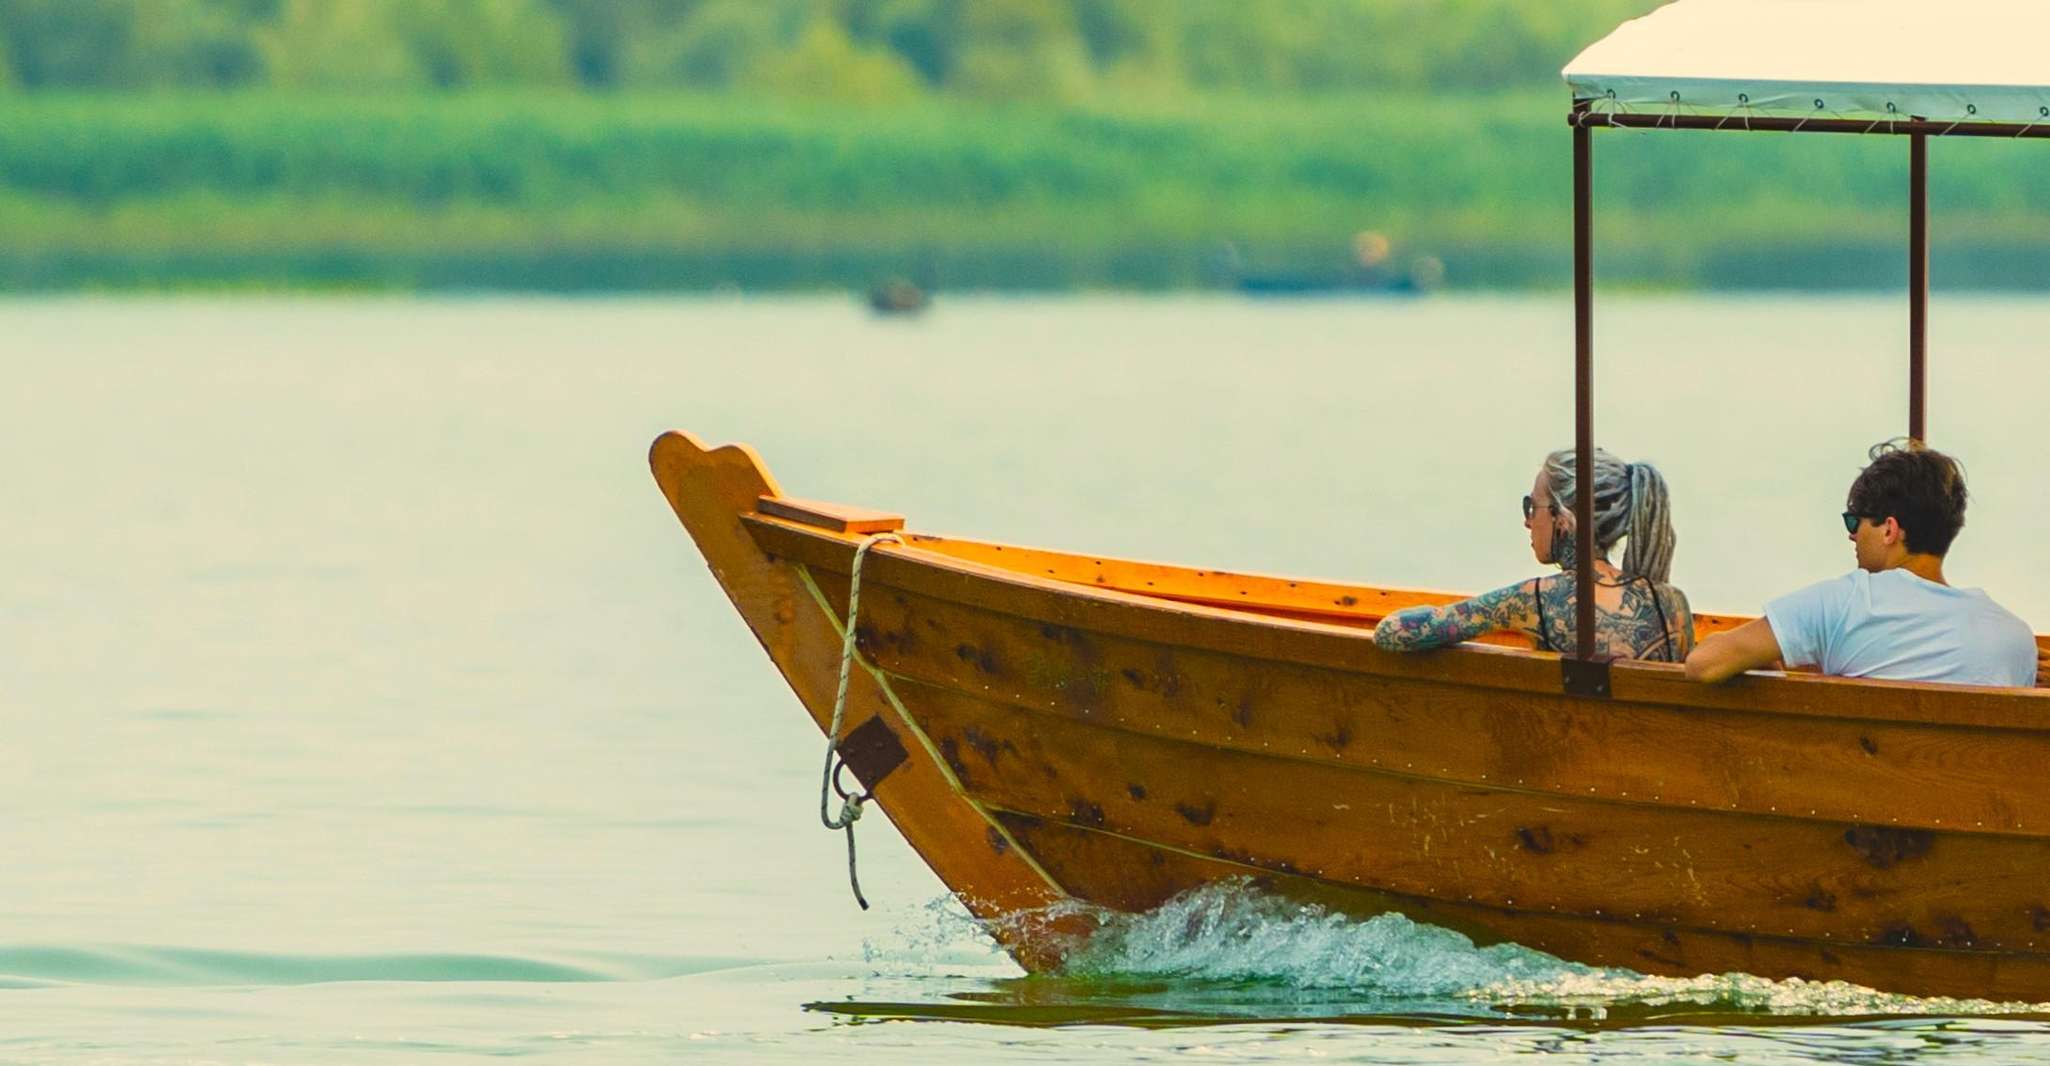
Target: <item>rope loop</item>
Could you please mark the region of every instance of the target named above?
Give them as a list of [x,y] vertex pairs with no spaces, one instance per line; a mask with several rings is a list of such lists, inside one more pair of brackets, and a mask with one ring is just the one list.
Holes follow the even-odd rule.
[[[871,534],[856,548],[850,571],[848,614],[843,629],[843,642],[838,681],[830,722],[820,790],[819,813],[822,825],[829,830],[844,831],[847,841],[849,881],[854,895],[862,910],[870,907],[859,886],[853,827],[873,793],[847,790],[840,782],[839,773],[847,766],[838,754],[851,674],[857,650],[857,624],[863,565],[870,550],[879,543],[904,544],[896,533]],[[843,801],[837,817],[829,814],[830,799],[835,792]]]

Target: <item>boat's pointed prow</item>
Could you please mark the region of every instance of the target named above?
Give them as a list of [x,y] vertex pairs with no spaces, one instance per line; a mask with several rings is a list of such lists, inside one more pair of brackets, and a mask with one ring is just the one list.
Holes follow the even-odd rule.
[[680,430],[670,430],[657,437],[650,447],[649,460],[657,478],[667,489],[670,476],[681,476],[691,470],[726,463],[736,463],[751,469],[762,488],[758,494],[781,495],[780,491],[760,457],[750,445],[736,443],[713,448],[708,447],[693,434]]
[[[748,526],[787,523],[833,539],[849,556],[864,535],[902,527],[899,515],[785,497],[752,447],[736,444],[710,448],[688,433],[672,430],[655,439],[648,457],[655,479],[729,598],[816,723],[824,728],[831,722],[843,649],[844,571],[815,574],[799,562],[762,548]],[[1053,966],[1086,923],[1064,916],[1034,917],[1038,909],[1062,899],[1062,894],[1004,830],[963,795],[958,782],[878,673],[864,668],[853,672],[846,687],[844,750],[855,780],[870,791],[907,839],[974,914],[985,919],[1007,919],[990,930],[1028,969]],[[883,758],[862,757],[861,751],[885,753]]]
[[781,491],[758,454],[750,445],[736,443],[710,448],[689,432],[674,429],[658,436],[650,447],[649,461],[654,477],[686,525],[691,525],[691,512],[703,509],[685,501],[722,504],[729,513],[743,513],[754,509],[754,501],[762,496],[781,496]]
[[688,432],[672,430],[657,436],[650,449],[649,463],[656,482],[730,596],[736,595],[737,565],[761,554],[740,523],[741,516],[754,512],[760,497],[781,495],[779,487],[754,449],[742,443],[710,448]]

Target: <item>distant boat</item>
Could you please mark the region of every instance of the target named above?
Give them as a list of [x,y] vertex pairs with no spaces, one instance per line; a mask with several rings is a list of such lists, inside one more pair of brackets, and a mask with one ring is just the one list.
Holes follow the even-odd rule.
[[1445,265],[1436,255],[1418,255],[1402,270],[1393,266],[1392,241],[1377,231],[1363,231],[1352,238],[1352,262],[1344,266],[1318,269],[1247,270],[1237,249],[1227,246],[1220,261],[1233,286],[1243,293],[1258,296],[1303,296],[1361,294],[1414,295],[1432,291],[1444,283]]
[[930,296],[926,289],[908,280],[901,278],[891,278],[875,285],[869,290],[868,301],[872,310],[881,315],[907,315],[921,313],[930,306]]

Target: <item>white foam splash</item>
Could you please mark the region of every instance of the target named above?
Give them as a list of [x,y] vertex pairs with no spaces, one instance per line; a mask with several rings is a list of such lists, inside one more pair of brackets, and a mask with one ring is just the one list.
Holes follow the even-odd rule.
[[879,968],[922,969],[953,967],[995,968],[1017,972],[985,925],[974,918],[955,896],[943,895],[922,904],[902,904],[889,911],[890,935],[886,940],[863,938],[862,957],[864,964]]
[[1335,993],[1378,1000],[1456,1000],[1508,1010],[1531,1007],[1604,1017],[1611,1007],[1691,1005],[1745,1013],[1844,1016],[2050,1013],[2050,1005],[1901,996],[1838,981],[1771,980],[1745,974],[1706,975],[1690,978],[1653,977],[1626,969],[1584,966],[1511,943],[1478,948],[1467,936],[1392,913],[1363,920],[1263,893],[1242,880],[1204,885],[1141,915],[1089,910],[1099,930],[1064,968],[1070,977],[1168,979],[1201,983],[1253,984],[1331,999]]

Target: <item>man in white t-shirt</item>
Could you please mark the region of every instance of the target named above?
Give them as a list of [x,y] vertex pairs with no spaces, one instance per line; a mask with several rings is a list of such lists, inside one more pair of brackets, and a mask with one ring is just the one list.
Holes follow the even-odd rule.
[[2039,655],[2031,627],[1978,589],[1955,589],[1944,580],[1943,559],[1964,522],[1967,493],[1962,470],[1952,458],[1913,442],[1905,446],[1889,443],[1873,447],[1869,464],[1852,484],[1843,521],[1855,548],[1857,570],[1774,599],[1766,605],[1763,617],[1700,644],[1685,662],[1689,679],[1718,683],[1746,670],[1783,662],[1790,666],[1815,666],[1830,675],[1998,686],[2035,685]]

